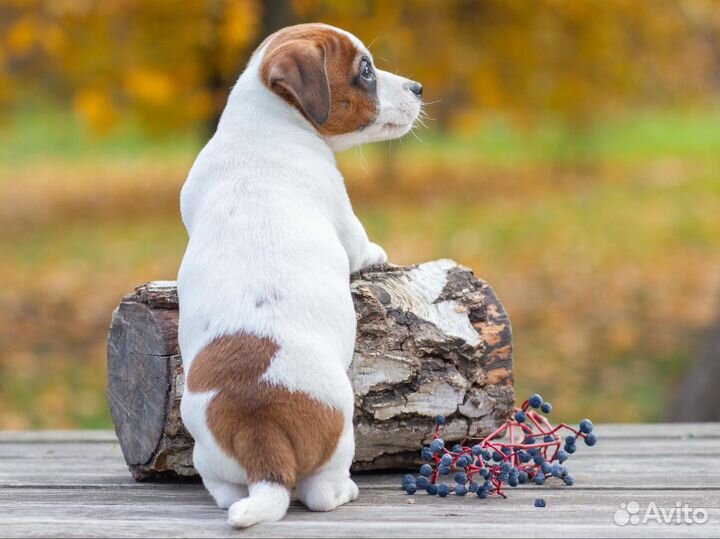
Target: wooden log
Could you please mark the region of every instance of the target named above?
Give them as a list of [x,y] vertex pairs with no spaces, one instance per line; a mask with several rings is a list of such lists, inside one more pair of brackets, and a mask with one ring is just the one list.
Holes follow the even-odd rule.
[[[353,467],[354,471],[402,468],[417,464],[420,447],[432,438],[434,416],[441,413],[447,417],[444,439],[452,443],[471,435],[488,433],[508,417],[514,405],[511,328],[506,312],[491,287],[473,275],[472,271],[448,259],[413,266],[401,267],[388,265],[373,267],[352,276],[351,289],[358,322],[355,352],[349,373],[355,392],[356,455]],[[114,424],[126,460],[135,479],[190,477],[197,475],[192,463],[192,438],[182,424],[179,409],[184,384],[182,363],[177,341],[178,303],[175,281],[154,281],[139,287],[124,298],[113,314],[108,343],[108,395]]]

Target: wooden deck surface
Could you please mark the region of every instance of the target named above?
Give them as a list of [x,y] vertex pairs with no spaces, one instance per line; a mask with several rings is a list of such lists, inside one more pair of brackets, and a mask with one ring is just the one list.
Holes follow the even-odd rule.
[[[443,499],[423,493],[408,497],[399,486],[402,474],[364,474],[355,476],[361,490],[359,500],[329,513],[311,513],[294,500],[286,518],[279,523],[262,524],[244,531],[230,529],[225,522],[226,513],[216,507],[200,484],[135,483],[129,475],[113,432],[104,431],[0,433],[0,536],[5,537],[351,537],[521,537],[546,536],[575,537],[720,537],[720,424],[679,424],[675,425],[601,425],[596,428],[601,440],[594,448],[582,446],[567,464],[577,481],[574,487],[546,486],[522,486],[508,490],[508,499],[447,496]],[[638,502],[641,517],[651,502],[666,510],[675,508],[677,502],[707,511],[709,519],[705,524],[616,524],[613,518],[622,503]],[[547,501],[546,509],[534,508],[533,501],[540,496]]]

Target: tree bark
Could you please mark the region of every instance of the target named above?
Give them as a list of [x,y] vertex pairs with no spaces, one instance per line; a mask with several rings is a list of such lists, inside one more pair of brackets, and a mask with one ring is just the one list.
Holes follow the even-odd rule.
[[[446,415],[445,441],[459,441],[469,435],[489,433],[511,414],[514,404],[511,328],[506,312],[489,284],[475,277],[472,271],[446,259],[413,266],[377,266],[351,276],[351,289],[358,322],[355,352],[349,372],[356,398],[355,418],[356,448],[353,470],[375,470],[408,467],[417,463],[421,446],[432,438],[435,414]],[[111,412],[124,455],[135,480],[196,476],[192,463],[192,438],[182,424],[179,407],[184,385],[182,363],[177,341],[178,301],[174,281],[154,281],[141,286],[124,298],[113,315],[108,342],[108,390]]]
[[678,389],[676,397],[667,412],[667,419],[672,422],[715,422],[720,421],[720,393],[717,388],[720,383],[720,316],[708,330],[703,347],[687,375]]

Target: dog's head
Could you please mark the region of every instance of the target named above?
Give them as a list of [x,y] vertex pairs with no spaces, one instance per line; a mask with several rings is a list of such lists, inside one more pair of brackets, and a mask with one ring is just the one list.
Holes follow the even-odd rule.
[[363,143],[397,138],[407,133],[417,119],[421,106],[422,86],[416,82],[375,68],[372,56],[359,39],[345,31],[323,24],[304,24],[286,28],[270,36],[260,47],[263,53],[260,69],[260,79],[265,86],[299,111],[327,141],[333,149],[339,150]]

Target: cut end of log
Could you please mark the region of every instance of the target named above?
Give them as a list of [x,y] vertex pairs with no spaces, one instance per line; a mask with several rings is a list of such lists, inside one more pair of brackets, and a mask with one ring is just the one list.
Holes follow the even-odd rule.
[[[375,266],[351,276],[351,289],[358,322],[355,352],[349,373],[356,397],[355,417],[356,451],[353,470],[372,470],[406,468],[417,464],[421,447],[432,439],[435,415],[446,415],[445,441],[453,442],[492,431],[512,413],[514,402],[512,367],[512,335],[509,317],[489,284],[475,277],[471,271],[451,260],[440,260],[414,266]],[[182,363],[177,344],[177,293],[174,281],[155,281],[141,286],[124,298],[113,316],[108,343],[108,393],[112,416],[125,458],[135,479],[191,477],[197,475],[192,465],[192,439],[182,424],[179,409],[183,386]]]

